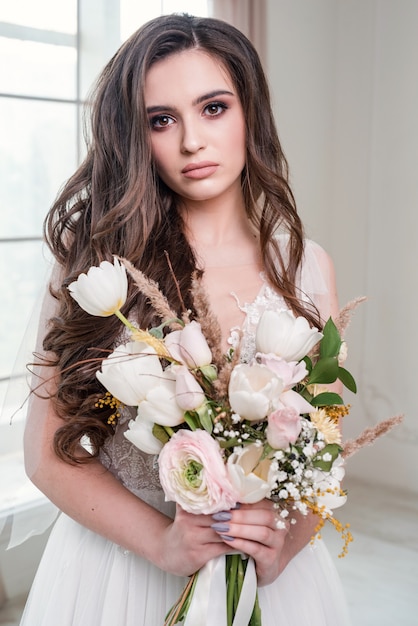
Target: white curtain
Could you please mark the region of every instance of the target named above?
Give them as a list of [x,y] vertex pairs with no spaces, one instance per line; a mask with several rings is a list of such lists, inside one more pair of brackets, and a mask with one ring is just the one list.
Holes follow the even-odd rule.
[[213,17],[219,18],[232,24],[244,33],[251,41],[256,48],[265,67],[266,59],[266,0],[212,0],[212,11]]

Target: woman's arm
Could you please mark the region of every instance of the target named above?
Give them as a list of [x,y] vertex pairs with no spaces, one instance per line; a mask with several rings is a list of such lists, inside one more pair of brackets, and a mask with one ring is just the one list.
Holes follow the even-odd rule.
[[[153,563],[165,571],[179,575],[191,575],[211,558],[227,552],[227,548],[209,526],[213,520],[204,516],[189,515],[179,510],[174,521],[148,505],[129,491],[108,471],[96,460],[77,466],[68,464],[56,456],[53,447],[54,432],[62,425],[62,420],[54,413],[51,402],[33,395],[25,433],[25,463],[28,476],[41,491],[64,512],[81,524]],[[50,369],[46,368],[50,377]]]

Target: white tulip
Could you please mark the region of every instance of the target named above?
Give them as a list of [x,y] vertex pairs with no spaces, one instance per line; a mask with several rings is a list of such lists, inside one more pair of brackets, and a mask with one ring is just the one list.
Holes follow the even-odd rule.
[[89,269],[87,274],[83,273],[78,276],[77,280],[73,281],[68,287],[71,295],[77,302],[83,310],[90,314],[95,316],[106,317],[113,315],[122,307],[126,300],[128,283],[125,267],[114,256],[114,264],[104,260],[98,267],[94,266]]
[[273,311],[265,311],[262,315],[256,331],[256,343],[257,351],[267,354],[272,353],[288,361],[298,361],[308,354],[315,345],[324,335],[315,328],[311,328],[306,318],[300,316],[296,318],[290,310],[283,310],[279,312]]
[[158,380],[156,386],[146,393],[146,398],[139,403],[138,410],[139,417],[153,422],[163,426],[174,427],[184,422],[184,414],[183,409],[176,400],[175,391],[175,382],[170,375],[164,372],[163,376]]
[[127,439],[139,449],[148,454],[159,454],[163,447],[162,442],[157,439],[153,434],[152,430],[154,425],[152,421],[139,416],[134,420],[130,420],[128,429],[124,434]]
[[185,325],[182,330],[174,331],[168,334],[165,339],[165,344],[171,355],[175,360],[186,365],[191,369],[205,366],[210,364],[212,359],[211,351],[203,334],[199,322],[193,321]]
[[243,418],[252,421],[259,421],[263,419],[270,413],[274,406],[274,402],[280,395],[283,389],[283,381],[279,378],[266,366],[255,363],[251,365],[245,364],[237,365],[232,371],[229,384],[229,398],[232,410]]
[[186,366],[173,366],[171,369],[175,375],[176,379],[176,400],[178,405],[185,411],[193,411],[199,408],[205,400],[205,394],[194,376]]
[[258,502],[270,495],[275,482],[275,473],[270,459],[265,459],[260,462],[260,459],[263,452],[263,446],[255,443],[242,447],[234,448],[234,452],[229,457],[227,463],[227,469],[230,481],[239,495],[238,502],[245,503],[253,503]]
[[130,342],[126,344],[118,346],[110,356],[103,360],[100,371],[96,371],[97,378],[112,395],[128,406],[137,406],[146,396],[150,389],[155,387],[163,376],[163,372],[160,360],[152,347],[143,342]]

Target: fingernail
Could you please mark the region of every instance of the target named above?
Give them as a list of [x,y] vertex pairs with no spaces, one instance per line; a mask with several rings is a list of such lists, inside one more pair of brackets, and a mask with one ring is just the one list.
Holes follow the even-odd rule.
[[232,516],[228,511],[222,511],[212,515],[212,518],[216,521],[227,521],[231,520]]
[[229,541],[229,542],[234,540],[235,538],[231,536],[227,535],[219,535],[220,538],[224,541]]
[[217,532],[228,532],[230,528],[229,524],[216,523],[211,525],[211,528]]

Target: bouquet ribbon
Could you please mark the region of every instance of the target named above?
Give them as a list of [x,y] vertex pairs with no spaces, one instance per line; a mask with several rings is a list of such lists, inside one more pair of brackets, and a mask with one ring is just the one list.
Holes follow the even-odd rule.
[[[185,626],[227,626],[227,594],[225,570],[225,554],[209,561],[204,567],[199,570],[198,578],[187,614]],[[238,604],[232,626],[247,626],[250,621],[256,597],[257,587],[254,559],[249,558]]]

